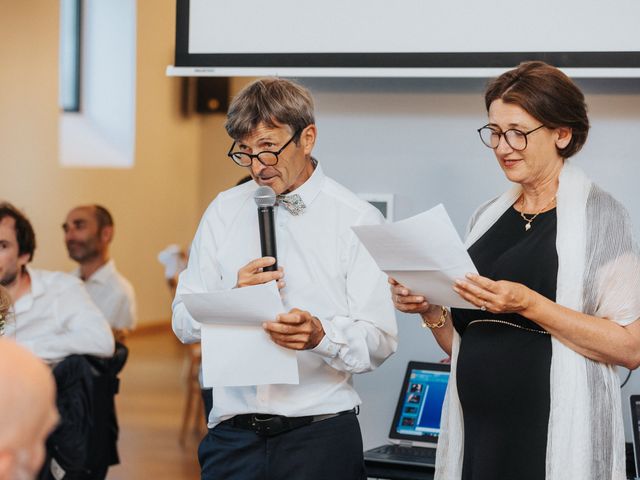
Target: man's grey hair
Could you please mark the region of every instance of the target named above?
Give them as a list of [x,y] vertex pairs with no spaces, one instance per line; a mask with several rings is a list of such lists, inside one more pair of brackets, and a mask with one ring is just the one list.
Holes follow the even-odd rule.
[[226,131],[232,139],[239,140],[249,134],[261,123],[273,128],[278,124],[288,126],[292,132],[297,132],[310,125],[315,123],[313,99],[310,93],[306,88],[295,82],[279,78],[264,78],[255,81],[245,87],[233,100],[229,108],[225,125]]

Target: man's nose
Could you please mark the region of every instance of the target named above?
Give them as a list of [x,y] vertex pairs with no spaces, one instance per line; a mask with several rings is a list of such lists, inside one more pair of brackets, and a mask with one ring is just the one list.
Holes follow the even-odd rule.
[[266,168],[258,159],[257,157],[253,158],[252,159],[252,163],[250,167],[253,174],[257,176]]

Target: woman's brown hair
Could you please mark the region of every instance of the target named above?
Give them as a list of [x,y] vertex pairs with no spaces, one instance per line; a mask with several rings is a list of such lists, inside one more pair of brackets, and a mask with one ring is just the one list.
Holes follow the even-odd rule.
[[569,158],[577,153],[582,147],[586,141],[590,125],[583,93],[568,76],[555,67],[540,61],[522,62],[518,67],[506,72],[488,83],[485,93],[485,103],[487,111],[493,101],[500,99],[505,103],[516,104],[538,120],[548,128],[569,127],[572,131],[572,139],[566,147],[557,149],[559,154],[564,158]]

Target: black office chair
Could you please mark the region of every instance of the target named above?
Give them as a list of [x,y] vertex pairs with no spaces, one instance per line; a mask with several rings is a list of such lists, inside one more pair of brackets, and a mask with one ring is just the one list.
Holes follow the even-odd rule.
[[119,375],[128,357],[128,348],[124,345],[117,342],[114,357],[104,359],[86,355],[73,355],[66,358],[55,367],[53,372],[57,385],[57,404],[61,422],[47,440],[47,458],[38,480],[101,480],[105,478],[109,466],[119,463],[117,448],[118,426],[115,408],[115,396],[119,390]]

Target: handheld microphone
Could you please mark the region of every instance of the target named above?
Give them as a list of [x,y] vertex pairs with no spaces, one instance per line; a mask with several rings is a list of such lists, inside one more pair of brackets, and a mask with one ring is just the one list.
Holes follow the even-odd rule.
[[273,189],[268,186],[260,186],[254,194],[254,199],[258,207],[259,230],[260,234],[261,252],[263,257],[268,256],[276,258],[276,262],[272,265],[263,268],[263,271],[274,271],[278,270],[277,261],[276,242],[274,220],[274,206],[276,202],[276,195]]

